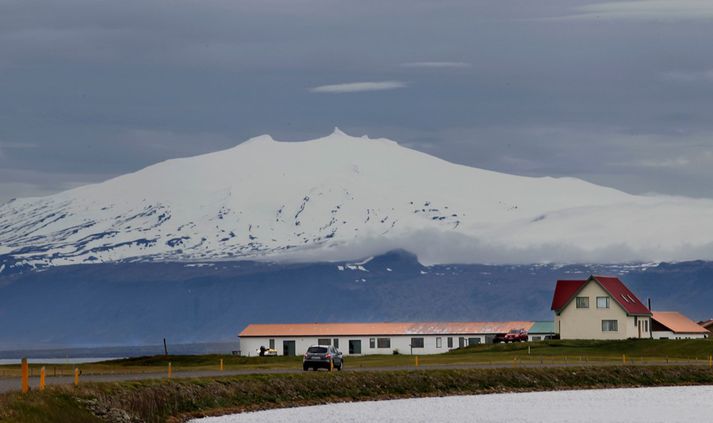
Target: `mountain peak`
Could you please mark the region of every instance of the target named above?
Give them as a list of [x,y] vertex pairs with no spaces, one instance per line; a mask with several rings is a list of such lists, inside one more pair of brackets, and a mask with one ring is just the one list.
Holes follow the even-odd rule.
[[344,132],[339,128],[340,127],[335,126],[333,131],[331,135],[334,136],[349,136]]

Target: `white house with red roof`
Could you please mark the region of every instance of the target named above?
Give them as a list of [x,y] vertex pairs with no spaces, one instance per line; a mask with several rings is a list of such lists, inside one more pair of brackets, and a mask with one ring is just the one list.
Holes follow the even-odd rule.
[[616,277],[602,276],[592,276],[584,280],[558,280],[555,290],[551,309],[555,312],[554,325],[555,333],[559,334],[560,339],[601,339],[605,340],[639,338],[651,338],[651,321],[652,313],[624,283]]

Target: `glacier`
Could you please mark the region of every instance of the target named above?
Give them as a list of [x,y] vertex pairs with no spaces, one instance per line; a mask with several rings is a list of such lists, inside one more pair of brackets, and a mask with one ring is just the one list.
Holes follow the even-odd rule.
[[0,263],[6,271],[17,266],[37,268],[74,264],[143,261],[199,262],[229,260],[303,261],[346,260],[372,256],[400,248],[415,253],[423,264],[472,263],[615,263],[675,261],[709,259],[713,256],[713,200],[651,195],[634,195],[574,178],[530,177],[507,174],[455,164],[405,147],[387,139],[350,136],[337,129],[327,137],[301,142],[280,142],[264,134],[227,150],[161,162],[132,173],[45,197],[16,199],[0,206]]

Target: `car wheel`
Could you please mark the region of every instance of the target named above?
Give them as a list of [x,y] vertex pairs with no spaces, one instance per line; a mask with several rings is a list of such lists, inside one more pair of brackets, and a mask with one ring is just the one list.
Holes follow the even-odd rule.
[[307,367],[309,366],[303,365],[303,371],[308,371],[309,368]]
[[338,371],[342,371],[343,366],[343,362],[340,362],[340,364],[338,368],[337,369]]

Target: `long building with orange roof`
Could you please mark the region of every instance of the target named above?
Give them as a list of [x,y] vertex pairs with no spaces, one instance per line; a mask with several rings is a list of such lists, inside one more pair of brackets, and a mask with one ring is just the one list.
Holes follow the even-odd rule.
[[[330,345],[336,347],[346,355],[390,354],[397,352],[403,354],[434,354],[443,353],[453,349],[470,345],[492,342],[495,335],[522,329],[528,331],[536,324],[531,321],[512,321],[508,322],[410,322],[356,323],[309,323],[287,324],[250,324],[239,334],[241,355],[257,355],[262,350],[268,349],[279,355],[302,355],[310,345]],[[531,333],[531,340],[543,339],[552,333]]]

